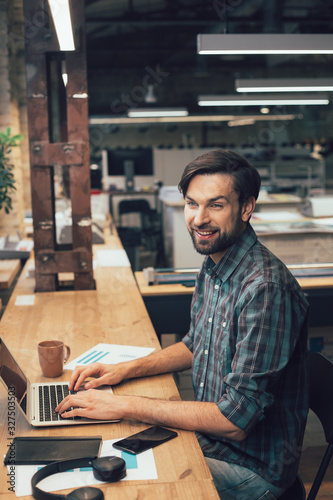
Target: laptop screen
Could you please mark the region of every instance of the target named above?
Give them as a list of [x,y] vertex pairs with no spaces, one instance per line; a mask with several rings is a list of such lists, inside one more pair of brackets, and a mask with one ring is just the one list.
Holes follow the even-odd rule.
[[2,381],[7,389],[9,395],[14,395],[18,403],[21,407],[26,414],[26,407],[25,409],[26,400],[27,384],[27,380],[25,376],[19,366],[0,337],[0,377]]

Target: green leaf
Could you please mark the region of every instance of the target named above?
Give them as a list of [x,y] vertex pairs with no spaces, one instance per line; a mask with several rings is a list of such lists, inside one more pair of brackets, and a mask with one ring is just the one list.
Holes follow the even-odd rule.
[[14,166],[11,162],[10,154],[13,147],[17,147],[23,139],[22,133],[11,136],[11,128],[8,126],[5,132],[0,132],[0,211],[3,207],[8,214],[12,208],[12,204],[11,193],[16,190],[15,179],[13,172]]

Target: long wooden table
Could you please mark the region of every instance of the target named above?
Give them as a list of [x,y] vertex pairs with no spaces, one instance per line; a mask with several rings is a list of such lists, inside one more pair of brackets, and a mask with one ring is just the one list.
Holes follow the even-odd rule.
[[[148,285],[145,279],[143,271],[136,271],[135,276],[139,289],[144,301],[155,330],[159,337],[163,334],[173,333],[185,335],[188,330],[190,322],[190,308],[194,287],[187,287],[179,283]],[[323,276],[321,277],[299,277],[297,280],[302,288],[308,299],[310,304],[310,326],[317,327],[324,327],[333,325],[333,321],[331,313],[331,307],[333,296],[333,276]]]
[[[45,381],[38,364],[37,342],[48,339],[60,339],[70,346],[72,359],[89,349],[99,342],[161,348],[130,268],[124,267],[95,267],[96,291],[66,291],[43,293],[34,293],[35,279],[27,276],[28,260],[0,322],[0,334],[3,338],[31,382]],[[158,476],[157,480],[125,481],[101,486],[106,498],[117,500],[152,499],[219,499],[210,474],[194,433],[176,429],[179,434],[177,438],[156,448],[154,452]],[[101,435],[104,440],[120,438],[141,430],[149,426],[134,420],[123,420],[118,423],[36,429],[31,427],[17,410],[15,417],[15,436],[66,436]],[[137,395],[178,401],[180,397],[171,374],[127,381],[114,388],[114,394]],[[4,456],[11,438],[8,434],[7,399],[6,391],[1,384],[0,391],[1,433],[1,451]],[[1,499],[13,499],[13,493],[8,491],[7,467],[1,466],[0,485]],[[14,302],[19,295],[34,295],[34,305],[18,306]],[[122,248],[117,235],[109,235],[106,240],[107,248]],[[69,380],[70,373],[67,369],[58,380]],[[95,249],[106,248],[98,245]]]
[[21,264],[19,259],[5,260],[7,259],[3,260],[0,260],[0,289],[6,289],[10,287],[12,283],[20,269]]

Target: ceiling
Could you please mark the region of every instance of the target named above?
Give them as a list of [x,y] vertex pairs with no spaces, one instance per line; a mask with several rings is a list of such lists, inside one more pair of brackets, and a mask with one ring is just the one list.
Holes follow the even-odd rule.
[[[148,83],[154,84],[154,93],[157,100],[155,107],[186,106],[192,114],[203,113],[197,103],[198,94],[235,93],[234,78],[317,77],[332,77],[333,55],[301,56],[280,55],[224,56],[197,56],[196,35],[202,33],[333,33],[333,0],[215,0],[85,0],[86,18],[87,63],[90,115],[126,115],[127,108],[143,106]],[[329,113],[330,105],[308,111],[322,119]],[[226,113],[223,108],[207,108],[204,113]],[[259,109],[252,107],[246,109],[247,113],[257,113]],[[288,107],[288,112],[300,111]],[[228,109],[228,113],[237,111]]]

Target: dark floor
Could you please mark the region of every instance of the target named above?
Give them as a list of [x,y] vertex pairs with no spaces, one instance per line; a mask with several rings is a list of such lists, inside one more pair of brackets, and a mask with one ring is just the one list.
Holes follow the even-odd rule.
[[[303,447],[299,470],[299,474],[303,481],[305,488],[308,494],[315,476],[326,449],[326,443],[321,425],[316,416],[310,411],[303,443]],[[316,498],[319,500],[322,499],[333,499],[333,460],[328,468],[321,487]]]

